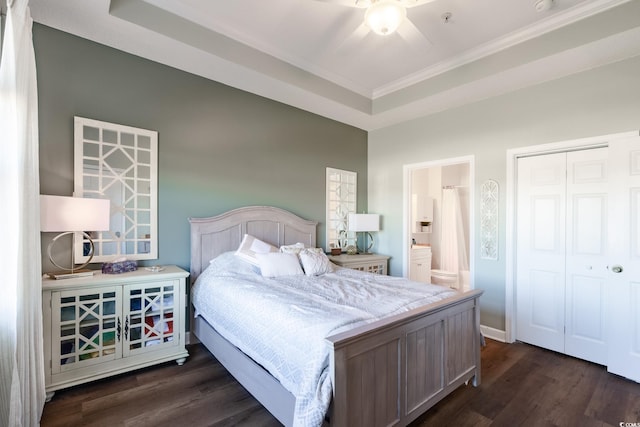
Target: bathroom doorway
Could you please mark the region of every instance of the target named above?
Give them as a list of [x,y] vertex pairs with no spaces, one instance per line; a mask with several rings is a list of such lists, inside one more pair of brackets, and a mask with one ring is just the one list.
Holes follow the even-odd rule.
[[474,160],[473,155],[405,166],[404,208],[405,240],[404,275],[414,280],[439,284],[462,290],[473,289],[473,243],[474,237],[473,222],[473,192]]

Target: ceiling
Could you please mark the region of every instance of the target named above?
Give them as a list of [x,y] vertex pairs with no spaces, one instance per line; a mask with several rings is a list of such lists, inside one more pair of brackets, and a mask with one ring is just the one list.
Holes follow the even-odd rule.
[[[350,0],[325,1],[310,0],[30,0],[31,15],[36,22],[238,88],[316,113],[367,130],[377,129],[634,56],[640,52],[640,0],[554,0],[550,10],[537,11],[533,0],[436,0],[407,9],[408,23],[402,24],[397,33],[387,36],[376,35],[363,24],[364,9],[342,5]],[[442,19],[445,13],[451,14],[448,20]]]

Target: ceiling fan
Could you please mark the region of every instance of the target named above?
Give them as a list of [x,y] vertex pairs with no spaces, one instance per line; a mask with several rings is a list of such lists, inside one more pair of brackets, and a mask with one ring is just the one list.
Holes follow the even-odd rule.
[[321,2],[331,3],[354,8],[366,9],[364,16],[364,25],[369,29],[375,33],[384,36],[392,34],[397,31],[401,33],[401,27],[407,27],[405,34],[414,34],[419,31],[412,22],[407,19],[406,9],[432,2],[433,0],[316,0]]

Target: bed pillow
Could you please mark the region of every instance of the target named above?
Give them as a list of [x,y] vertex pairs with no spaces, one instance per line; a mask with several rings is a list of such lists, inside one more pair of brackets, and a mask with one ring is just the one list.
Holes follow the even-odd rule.
[[333,265],[324,252],[319,248],[309,248],[302,251],[298,255],[302,264],[305,275],[314,276],[334,272]]
[[296,254],[282,253],[277,252],[273,253],[259,253],[255,255],[259,263],[262,276],[271,278],[283,276],[300,275],[304,274],[297,255]]
[[235,253],[235,255],[248,262],[259,267],[259,263],[256,254],[263,253],[278,252],[277,248],[248,234],[245,234],[241,243]]
[[291,245],[284,245],[280,247],[280,252],[287,253],[297,254],[301,252],[305,247],[303,243],[298,242],[298,243]]
[[305,248],[304,250],[308,252],[316,253],[320,253],[324,254],[324,249],[322,248]]

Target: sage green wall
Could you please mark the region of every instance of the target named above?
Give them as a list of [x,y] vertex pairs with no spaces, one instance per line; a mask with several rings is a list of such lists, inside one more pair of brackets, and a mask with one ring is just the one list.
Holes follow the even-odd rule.
[[[273,101],[37,24],[33,32],[38,75],[40,140],[40,176],[41,194],[71,195],[73,190],[73,115],[158,131],[159,135],[159,207],[159,259],[152,263],[175,264],[189,270],[189,217],[210,216],[244,205],[272,205],[289,210],[305,218],[318,221],[318,246],[325,244],[325,167],[331,167],[358,172],[358,210],[365,209],[367,204],[367,132],[281,103]],[[50,263],[43,258],[43,266],[46,271]]]
[[[392,256],[390,270],[393,275],[402,275],[403,165],[470,155],[475,156],[475,237],[475,287],[486,291],[481,300],[481,324],[500,330],[505,328],[506,161],[507,149],[635,130],[640,127],[640,57],[630,59],[437,114],[375,131],[369,133],[369,211],[382,214],[385,228],[378,235],[376,251]],[[486,179],[496,179],[500,185],[499,238],[499,259],[495,261],[482,260],[478,257],[480,240],[479,188]]]

